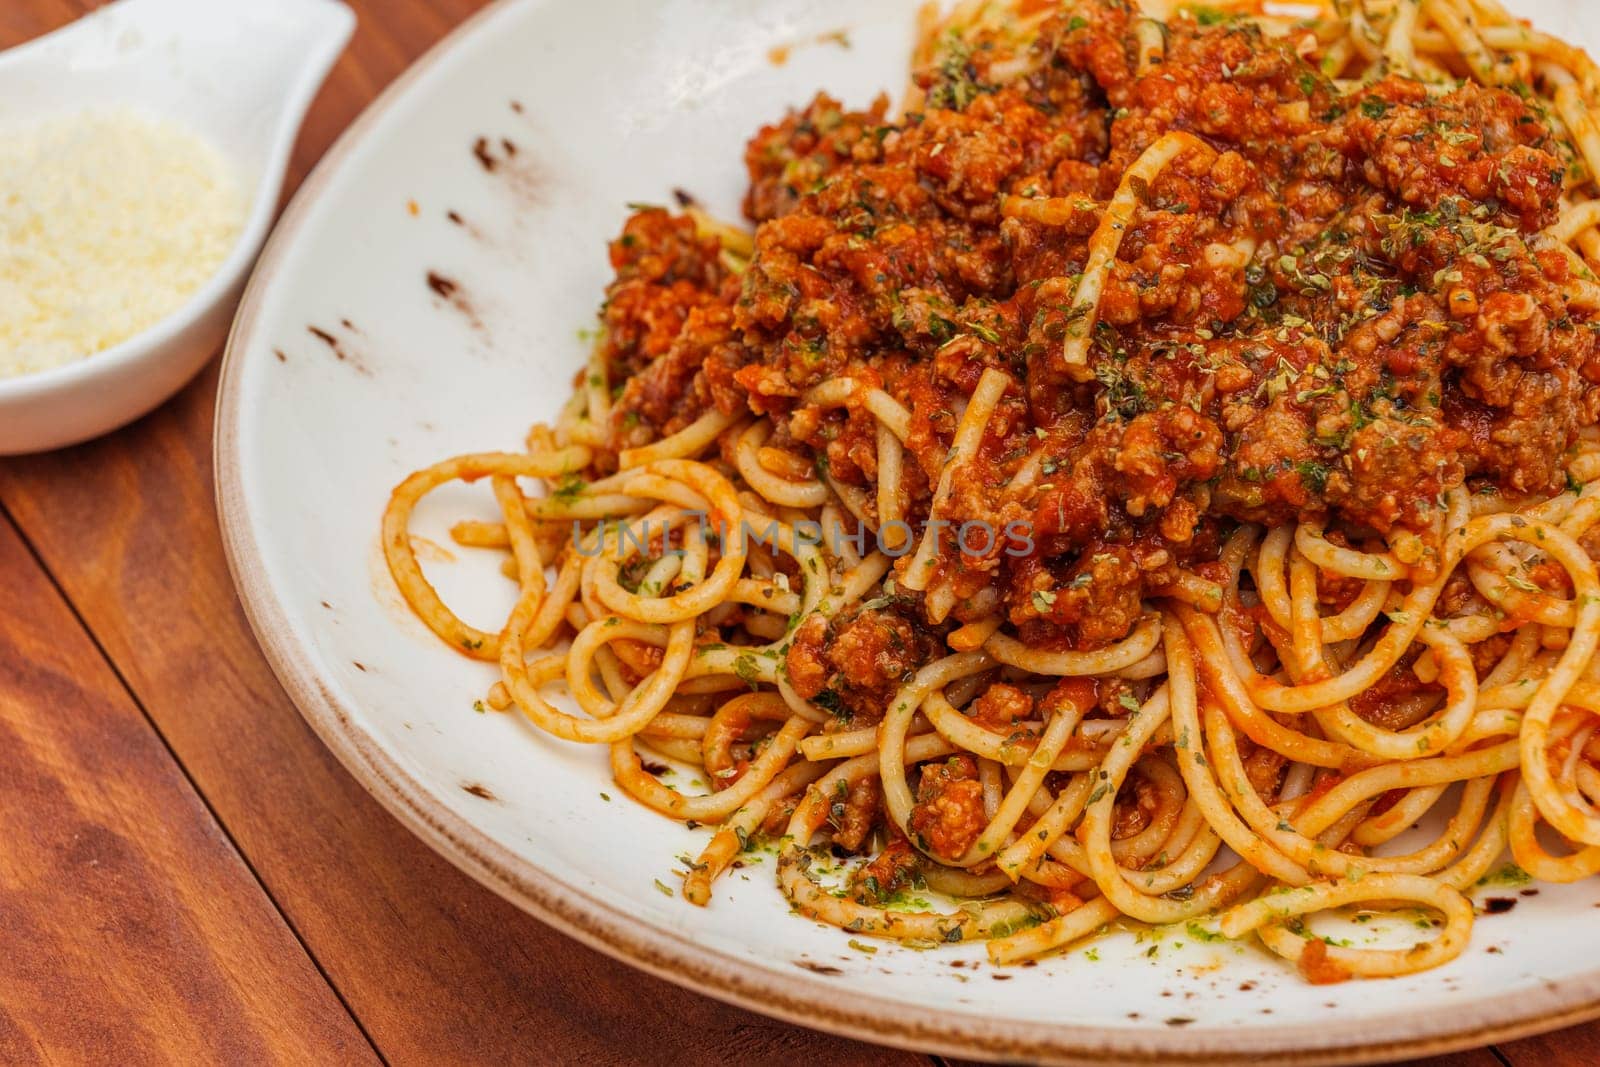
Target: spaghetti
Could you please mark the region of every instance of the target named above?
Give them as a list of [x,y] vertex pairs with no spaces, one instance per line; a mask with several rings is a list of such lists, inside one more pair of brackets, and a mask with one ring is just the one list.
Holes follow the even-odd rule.
[[[564,741],[607,746],[617,784],[662,815],[717,828],[682,885],[697,906],[754,838],[778,842],[780,889],[801,914],[859,934],[926,944],[986,939],[994,962],[1022,961],[1092,935],[1113,920],[1204,923],[1220,937],[1255,937],[1315,982],[1406,974],[1449,962],[1467,946],[1474,913],[1466,892],[1509,854],[1534,877],[1564,883],[1600,872],[1600,351],[1600,137],[1594,116],[1600,73],[1583,52],[1512,19],[1495,0],[1349,0],[1317,18],[1179,8],[1163,22],[1117,1],[965,0],[949,15],[926,14],[904,115],[847,111],[826,96],[757,135],[747,154],[753,236],[699,210],[640,209],[617,240],[600,344],[557,422],[531,430],[525,453],[465,455],[413,474],[396,489],[383,522],[383,547],[400,592],[439,638],[502,672],[489,701]],[[509,550],[519,598],[498,633],[459,620],[423,575],[407,530],[416,501],[447,481],[488,479],[502,521],[460,523],[458,543]],[[1329,945],[1303,919],[1335,908],[1434,912],[1433,934],[1403,950]],[[711,789],[694,796],[662,784],[641,752],[701,767]],[[895,898],[914,885],[958,900],[948,911],[908,911]],[[824,850],[858,859],[840,887],[819,876]],[[1436,836],[1400,845],[1401,832],[1435,811]]]

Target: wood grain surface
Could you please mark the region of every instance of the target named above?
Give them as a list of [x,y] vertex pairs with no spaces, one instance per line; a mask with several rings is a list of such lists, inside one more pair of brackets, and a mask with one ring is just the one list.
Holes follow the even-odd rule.
[[9,948],[0,955],[0,1062],[23,1063],[67,1058],[103,1062],[158,1062],[190,1055],[247,1063],[269,1048],[291,1058],[370,1062],[376,1059],[359,1029],[106,661],[8,522],[0,519],[0,824],[7,828],[0,856],[0,933]]
[[[0,461],[0,945],[0,1063],[103,1062],[868,1064],[927,1065],[939,1059],[844,1041],[716,1003],[606,959],[531,919],[458,873],[387,815],[321,746],[279,688],[250,635],[226,571],[212,503],[211,422],[217,376],[215,365],[173,401],[135,426],[95,443],[51,455]],[[480,6],[482,0],[353,0],[361,28],[313,107],[295,154],[291,190],[365,105],[409,63]],[[1428,1063],[1554,1067],[1600,1063],[1600,1027],[1585,1027]],[[0,48],[53,29],[99,5],[85,0],[0,0]]]

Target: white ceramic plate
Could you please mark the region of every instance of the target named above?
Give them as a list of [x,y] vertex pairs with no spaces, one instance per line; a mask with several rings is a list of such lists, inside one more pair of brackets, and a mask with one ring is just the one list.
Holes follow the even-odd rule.
[[[414,69],[342,141],[297,199],[259,267],[230,342],[218,416],[217,465],[223,528],[243,600],[273,665],[312,725],[358,777],[415,831],[483,883],[588,943],[691,988],[785,1018],[878,1041],[977,1056],[1062,1061],[1096,1059],[1295,1062],[1388,1058],[1458,1047],[1600,1015],[1600,884],[1542,889],[1507,914],[1481,917],[1468,953],[1450,966],[1414,978],[1314,987],[1259,950],[1198,942],[1181,930],[1142,940],[1121,933],[1032,967],[999,971],[980,964],[981,946],[923,953],[884,944],[871,956],[849,948],[845,934],[790,916],[768,859],[723,879],[705,911],[657,890],[705,839],[628,801],[610,784],[603,752],[538,737],[519,717],[473,712],[496,670],[458,657],[408,616],[376,549],[379,517],[390,489],[405,473],[457,452],[516,447],[530,422],[551,416],[568,391],[608,273],[604,248],[634,201],[664,202],[678,186],[736,215],[744,138],[823,87],[854,106],[903,85],[917,0],[709,0],[524,2],[493,6]],[[491,553],[452,552],[457,560],[429,565],[445,596],[480,626],[501,623],[512,595]],[[419,514],[420,531],[444,545],[447,518],[494,511],[485,491],[458,487],[436,494]],[[1600,44],[1584,5],[1525,1],[1517,6],[1551,30]],[[447,299],[429,287],[430,272],[459,286]],[[846,28],[850,47],[815,40]],[[781,67],[768,51],[798,44]]]

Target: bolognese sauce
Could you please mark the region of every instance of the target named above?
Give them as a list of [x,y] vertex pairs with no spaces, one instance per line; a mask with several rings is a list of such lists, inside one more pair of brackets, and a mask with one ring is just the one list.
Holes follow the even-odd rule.
[[[1469,480],[1528,495],[1564,488],[1563,456],[1600,413],[1595,317],[1569,305],[1570,261],[1545,238],[1570,164],[1537,103],[1508,89],[1467,83],[1448,91],[1392,75],[1347,95],[1295,50],[1248,20],[1205,26],[1182,14],[1167,24],[1165,58],[1140,72],[1132,7],[1113,3],[1065,5],[1020,52],[999,33],[954,45],[915,75],[925,106],[891,121],[884,101],[854,113],[826,95],[757,134],[746,154],[756,247],[741,279],[720,268],[717,242],[661,209],[636,213],[614,246],[603,355],[623,394],[612,416],[619,441],[635,445],[683,428],[710,408],[774,415],[782,448],[809,459],[840,483],[870,487],[876,479],[873,417],[859,406],[816,408],[802,398],[815,385],[844,375],[903,397],[912,415],[907,514],[925,517],[963,406],[986,368],[1004,372],[1008,388],[975,456],[960,458],[947,519],[1031,525],[1036,553],[976,555],[946,543],[934,566],[959,594],[949,616],[958,621],[987,615],[996,597],[1030,646],[1095,649],[1127,636],[1146,598],[1217,555],[1222,533],[1236,522],[1281,522],[1316,511],[1354,544],[1408,530],[1432,553],[1445,492]],[[1133,160],[1173,129],[1200,139],[1138,193],[1139,207],[1105,285],[1092,340],[1092,381],[1076,382],[1053,363],[1100,211]]]

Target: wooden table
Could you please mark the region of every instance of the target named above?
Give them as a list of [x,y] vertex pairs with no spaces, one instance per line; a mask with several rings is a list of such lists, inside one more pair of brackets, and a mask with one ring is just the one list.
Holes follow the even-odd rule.
[[[0,1062],[474,1062],[923,1064],[931,1058],[831,1038],[701,998],[594,953],[514,909],[434,855],[381,809],[321,746],[276,683],[251,636],[228,577],[214,517],[210,455],[215,366],[159,412],[108,439],[53,455],[0,461],[0,1017]],[[313,108],[295,156],[293,186],[377,92],[483,0],[355,0],[361,29]],[[1470,1067],[1600,1063],[1600,1024],[1451,1058]],[[0,0],[0,48],[60,26],[99,4],[91,0]]]

